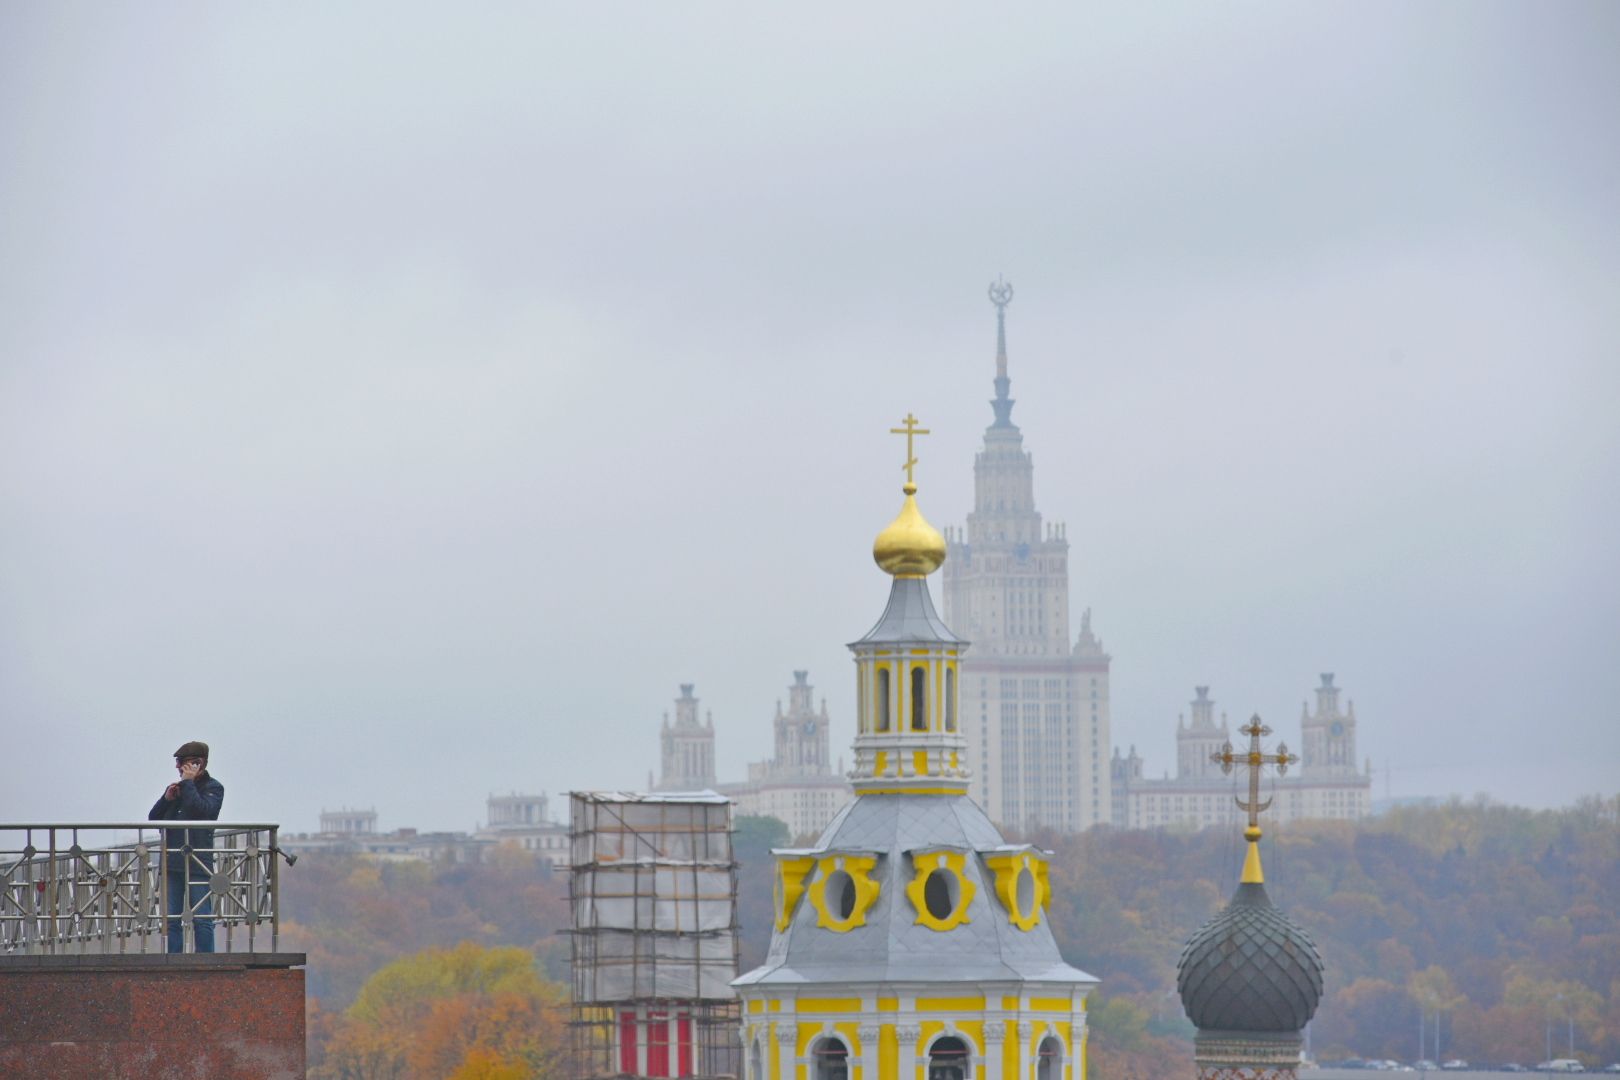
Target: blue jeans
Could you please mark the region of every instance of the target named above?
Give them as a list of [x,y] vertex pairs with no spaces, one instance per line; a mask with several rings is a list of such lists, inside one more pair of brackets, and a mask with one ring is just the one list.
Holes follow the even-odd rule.
[[208,870],[189,859],[191,879],[188,886],[184,862],[181,869],[170,869],[166,875],[167,911],[167,952],[172,953],[184,953],[184,924],[179,917],[187,905],[192,909],[195,946],[195,953],[214,953],[214,927]]

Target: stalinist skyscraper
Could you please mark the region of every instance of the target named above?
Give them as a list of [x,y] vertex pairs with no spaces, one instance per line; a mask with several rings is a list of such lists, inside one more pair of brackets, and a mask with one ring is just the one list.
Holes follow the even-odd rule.
[[945,621],[972,644],[962,663],[961,716],[972,773],[972,795],[996,821],[1011,827],[1045,826],[1074,832],[1110,820],[1109,657],[1090,627],[1089,609],[1082,615],[1079,639],[1070,639],[1068,547],[1064,525],[1043,522],[1034,502],[1032,458],[1012,417],[1004,313],[1013,296],[1011,286],[998,280],[989,290],[998,315],[994,415],[975,460],[975,502],[964,529],[950,529],[944,572]]

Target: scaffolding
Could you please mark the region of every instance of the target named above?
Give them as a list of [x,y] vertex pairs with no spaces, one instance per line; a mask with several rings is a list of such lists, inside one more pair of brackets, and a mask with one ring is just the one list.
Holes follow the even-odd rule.
[[736,863],[732,845],[731,802],[707,790],[695,793],[570,792],[571,871],[570,876],[573,1076],[579,1077],[716,1078],[737,1076],[741,1061],[738,1006],[730,985],[738,966]]

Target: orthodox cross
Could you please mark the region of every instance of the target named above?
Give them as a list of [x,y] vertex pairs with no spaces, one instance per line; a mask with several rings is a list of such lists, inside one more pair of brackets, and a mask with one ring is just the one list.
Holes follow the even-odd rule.
[[908,485],[914,485],[913,470],[918,461],[914,455],[913,442],[915,436],[931,434],[930,430],[917,427],[918,420],[909,412],[903,422],[906,427],[889,429],[892,434],[904,434],[907,439],[906,461],[903,466],[907,475],[906,481]]
[[1256,714],[1247,725],[1239,729],[1240,733],[1250,735],[1250,746],[1247,754],[1235,752],[1229,739],[1221,749],[1213,754],[1211,760],[1221,765],[1223,774],[1230,774],[1235,765],[1246,766],[1248,770],[1249,801],[1236,797],[1237,806],[1248,813],[1248,828],[1258,830],[1258,814],[1270,807],[1273,801],[1270,797],[1262,803],[1259,798],[1261,773],[1265,765],[1275,765],[1279,775],[1285,775],[1288,765],[1298,762],[1298,757],[1288,752],[1285,743],[1279,743],[1274,754],[1267,754],[1262,751],[1260,738],[1271,733]]

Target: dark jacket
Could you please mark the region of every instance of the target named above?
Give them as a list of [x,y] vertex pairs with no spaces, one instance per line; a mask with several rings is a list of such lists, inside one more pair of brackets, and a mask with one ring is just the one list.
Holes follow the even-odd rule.
[[[194,780],[179,781],[177,798],[171,802],[161,795],[149,813],[148,820],[219,820],[225,790],[222,784],[205,771]],[[194,850],[212,849],[214,845],[214,830],[165,829],[167,846],[174,851],[187,844]]]

